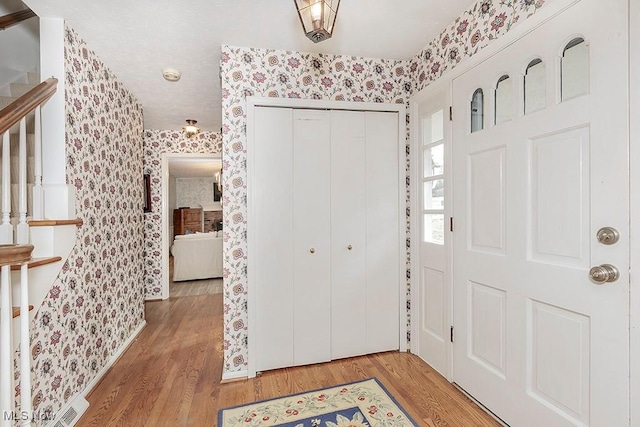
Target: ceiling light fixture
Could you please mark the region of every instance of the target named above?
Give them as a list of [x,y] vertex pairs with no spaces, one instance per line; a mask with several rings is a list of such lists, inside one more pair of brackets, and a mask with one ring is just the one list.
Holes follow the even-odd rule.
[[315,43],[331,38],[339,6],[340,0],[293,0],[306,36]]
[[188,137],[191,137],[195,135],[200,132],[200,128],[196,126],[197,122],[197,121],[192,119],[188,119],[186,120],[187,124],[183,126],[183,130]]
[[162,70],[163,77],[168,81],[170,81],[174,82],[180,80],[181,76],[181,75],[180,71],[172,68],[166,68]]

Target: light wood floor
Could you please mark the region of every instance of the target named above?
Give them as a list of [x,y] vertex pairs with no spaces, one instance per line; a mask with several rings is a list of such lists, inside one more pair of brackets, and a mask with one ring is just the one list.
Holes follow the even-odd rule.
[[147,302],[146,307],[146,328],[88,397],[90,406],[77,426],[216,426],[218,409],[230,406],[359,380],[376,376],[419,424],[426,426],[496,426],[500,425],[417,357],[409,353],[391,352],[341,360],[329,363],[271,371],[253,379],[221,384],[223,335],[222,320],[223,307],[221,294],[201,289],[188,296],[172,297],[165,301]]

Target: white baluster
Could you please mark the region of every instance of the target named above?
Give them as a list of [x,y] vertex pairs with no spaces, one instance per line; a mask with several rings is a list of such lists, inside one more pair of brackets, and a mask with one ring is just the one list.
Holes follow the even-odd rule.
[[22,421],[22,426],[31,426],[32,409],[31,392],[31,367],[30,358],[31,354],[30,345],[30,334],[29,329],[30,325],[29,314],[28,269],[28,263],[21,264],[21,273],[20,286],[21,290],[20,303],[20,403],[21,414],[28,414],[29,418]]
[[35,110],[35,134],[34,149],[35,171],[35,179],[33,193],[33,199],[32,204],[33,208],[32,217],[37,220],[44,218],[44,206],[42,186],[42,147],[41,124],[41,108],[39,105]]
[[26,129],[26,117],[23,117],[20,122],[19,143],[19,193],[18,197],[19,207],[19,221],[17,226],[16,235],[18,244],[25,244],[29,243],[29,227],[27,223],[27,172]]
[[11,416],[14,410],[14,400],[13,379],[14,373],[13,366],[12,317],[11,275],[9,265],[1,266],[0,275],[0,337],[0,347],[1,351],[0,360],[0,370],[2,377],[2,382],[0,386],[0,410],[1,408],[0,418],[2,427],[8,427],[12,426]]
[[2,204],[2,222],[0,225],[0,244],[9,244],[13,243],[13,228],[10,222],[11,201],[10,164],[10,135],[8,130],[3,136],[2,153],[2,174],[1,178]]

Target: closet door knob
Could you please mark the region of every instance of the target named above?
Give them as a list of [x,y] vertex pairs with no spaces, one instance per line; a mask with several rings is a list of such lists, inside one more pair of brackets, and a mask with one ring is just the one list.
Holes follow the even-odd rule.
[[348,250],[352,250],[353,248],[353,246],[349,244],[347,247]]
[[313,254],[314,252],[315,254],[315,248],[311,247],[313,248],[310,248],[309,252]]

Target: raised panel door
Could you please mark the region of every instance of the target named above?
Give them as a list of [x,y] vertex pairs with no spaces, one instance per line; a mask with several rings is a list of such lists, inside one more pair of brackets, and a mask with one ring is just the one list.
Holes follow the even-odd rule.
[[[607,1],[607,13],[603,14],[601,1],[581,0],[452,82],[454,111],[464,112],[453,123],[455,217],[457,226],[454,235],[454,381],[508,424],[521,426],[629,425],[629,290],[628,86],[627,0]],[[512,119],[469,134],[470,96],[479,87],[490,87],[502,72],[515,77],[536,56],[546,65],[546,107],[530,114],[513,115]],[[566,69],[561,72],[564,47],[578,35],[586,41],[581,49],[588,49],[588,62],[580,62],[581,76],[589,76],[587,90],[568,87]],[[620,272],[618,279],[601,285],[590,280],[590,267],[612,263]],[[620,232],[620,242],[604,246],[596,237],[600,227],[611,226]],[[513,105],[525,111],[522,87],[511,92]]]

